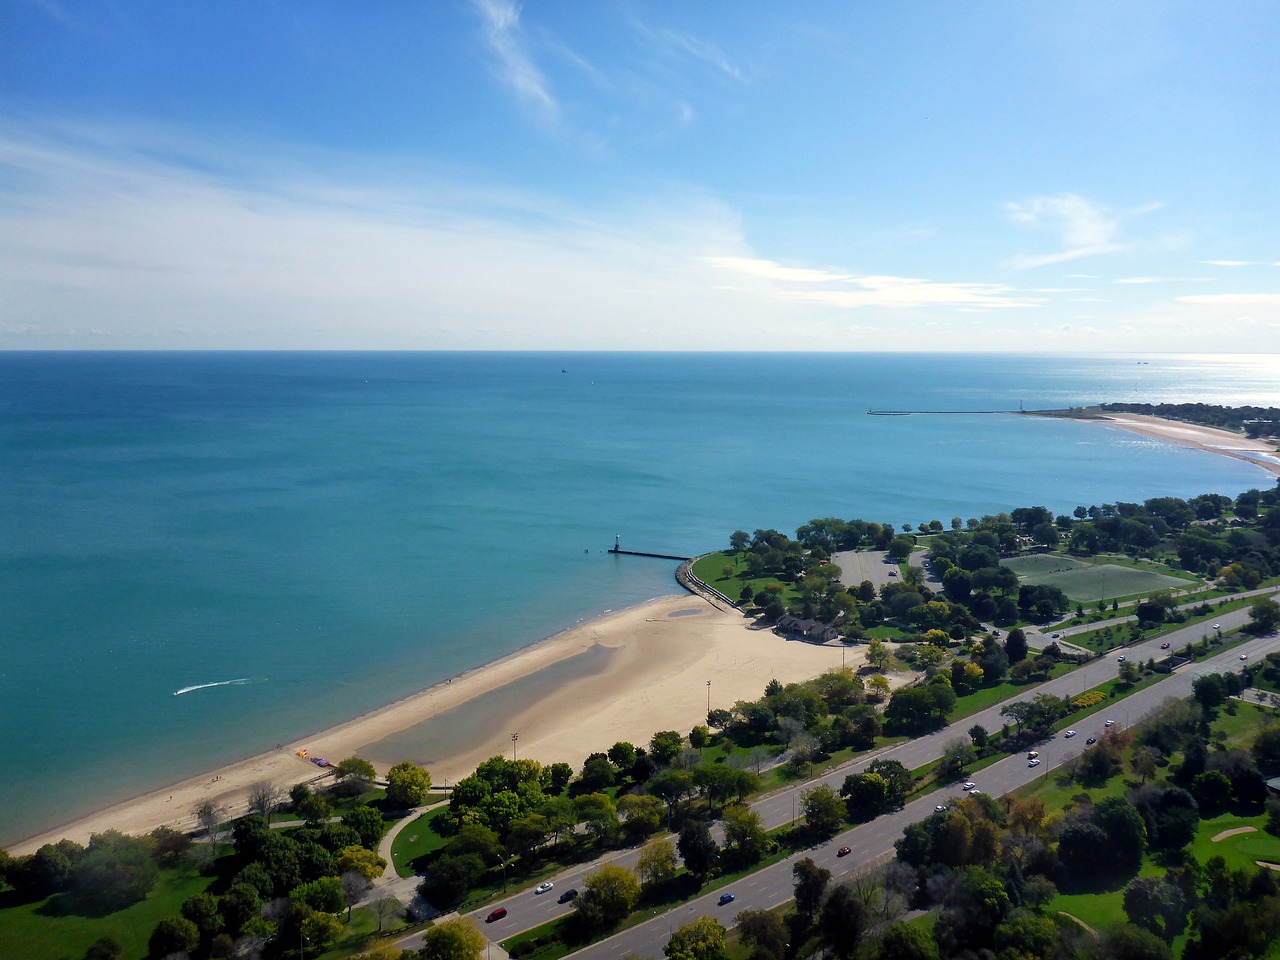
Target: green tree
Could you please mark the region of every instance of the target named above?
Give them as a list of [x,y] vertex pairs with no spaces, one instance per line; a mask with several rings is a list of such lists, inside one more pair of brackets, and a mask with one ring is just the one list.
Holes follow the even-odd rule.
[[733,852],[735,861],[740,865],[754,864],[764,857],[769,850],[770,842],[762,821],[760,814],[741,804],[735,804],[725,808],[722,818],[726,847]]
[[353,845],[342,848],[339,852],[336,859],[336,866],[340,874],[350,871],[355,872],[371,881],[375,880],[382,875],[386,867],[386,861],[375,852],[358,845]]
[[1130,922],[1171,941],[1184,925],[1187,907],[1182,891],[1176,884],[1159,877],[1139,877],[1131,881],[1124,890],[1123,899],[1124,910]]
[[780,915],[773,911],[748,909],[739,912],[736,918],[736,928],[739,940],[752,948],[751,960],[784,960],[788,944],[786,927]]
[[1149,931],[1130,925],[1121,924],[1103,933],[1100,938],[1096,955],[1097,960],[1172,960],[1173,955],[1169,946]]
[[682,859],[690,874],[696,878],[701,886],[718,862],[720,851],[706,824],[700,821],[690,821],[682,827],[678,840],[678,848]]
[[661,826],[664,813],[664,804],[659,797],[634,794],[627,794],[619,798],[617,805],[617,813],[623,818],[623,831],[632,842],[638,841],[656,832]]
[[1251,620],[1247,629],[1251,632],[1261,635],[1269,634],[1275,631],[1280,624],[1280,604],[1268,597],[1259,597],[1250,605],[1250,612]]
[[334,768],[335,779],[339,781],[350,780],[365,786],[372,783],[376,778],[376,771],[370,762],[361,758],[353,756],[341,760]]
[[700,917],[676,930],[664,948],[664,955],[671,960],[727,960],[726,929],[712,917]]
[[424,960],[480,960],[484,953],[488,941],[471,919],[464,917],[456,917],[434,925],[424,932],[420,957]]
[[636,864],[636,871],[643,884],[651,886],[666,882],[675,876],[678,866],[678,862],[675,845],[665,838],[658,838],[648,842],[641,851]]
[[393,766],[387,773],[387,799],[389,803],[402,807],[415,807],[423,805],[428,800],[431,783],[431,777],[425,769],[409,761],[403,761]]
[[937,945],[924,929],[914,924],[898,923],[889,927],[881,938],[875,960],[938,960],[939,956]]
[[1005,652],[1011,664],[1023,661],[1027,658],[1029,650],[1024,631],[1020,628],[1015,628],[1009,631],[1004,644]]
[[839,884],[830,891],[822,907],[819,925],[823,942],[840,958],[851,958],[855,955],[869,924],[869,913],[866,901],[849,884]]
[[803,920],[806,927],[812,924],[820,908],[831,874],[828,869],[819,867],[811,858],[806,857],[796,862],[793,867],[795,911]]
[[583,891],[574,902],[579,919],[590,929],[598,931],[614,927],[629,915],[638,901],[641,893],[641,886],[635,874],[623,867],[613,864],[605,864],[583,881]]
[[184,917],[176,916],[162,919],[152,933],[148,941],[150,955],[154,957],[166,957],[173,954],[194,952],[200,943],[199,931],[195,924]]
[[333,807],[332,802],[325,795],[318,793],[310,793],[295,805],[296,813],[310,826],[317,826],[325,821],[332,815]]
[[326,876],[297,887],[290,893],[290,899],[293,904],[307,907],[315,911],[332,914],[340,912],[345,906],[339,878],[335,876]]
[[609,748],[607,756],[610,761],[622,771],[628,771],[635,764],[637,757],[637,750],[631,743],[619,741]]
[[801,792],[800,797],[801,812],[808,829],[819,835],[828,836],[835,833],[843,824],[846,811],[845,803],[832,787],[826,784],[818,784]]
[[667,766],[679,755],[684,743],[684,739],[678,732],[669,730],[656,732],[651,738],[649,756],[660,766]]
[[375,849],[380,841],[384,831],[385,823],[381,812],[374,808],[367,805],[360,805],[353,808],[342,817],[341,823],[354,831],[359,838],[361,845],[370,849]]
[[224,930],[225,920],[221,914],[219,900],[214,896],[206,892],[190,896],[180,907],[180,914],[195,925],[199,933],[201,943],[208,945],[215,936]]
[[709,728],[705,725],[695,725],[691,730],[689,736],[690,745],[695,749],[701,749],[710,744],[710,735]]
[[317,953],[323,953],[338,940],[342,933],[342,925],[339,919],[330,912],[312,912],[303,917],[301,924],[301,932],[309,945],[309,949]]
[[114,912],[144,899],[155,885],[159,874],[149,842],[144,838],[126,836],[114,830],[92,835],[87,851],[72,867],[70,884],[80,908],[96,914]]

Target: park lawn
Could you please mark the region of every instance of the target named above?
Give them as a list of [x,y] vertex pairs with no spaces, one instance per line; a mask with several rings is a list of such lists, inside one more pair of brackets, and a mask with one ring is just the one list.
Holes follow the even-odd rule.
[[1045,913],[1050,914],[1060,912],[1071,915],[1097,931],[1104,932],[1128,921],[1123,906],[1121,888],[1114,891],[1103,891],[1095,893],[1061,894],[1051,900],[1045,907]]
[[448,804],[443,804],[421,815],[398,834],[392,844],[392,858],[398,876],[405,878],[414,876],[417,872],[415,865],[422,858],[444,846],[448,839],[432,827],[433,821],[448,814]]
[[1212,742],[1222,742],[1231,747],[1248,748],[1261,725],[1275,716],[1271,709],[1245,702],[1233,700],[1229,703],[1235,706],[1234,714],[1224,708],[1220,709],[1210,728],[1211,733],[1210,738]]
[[[743,586],[750,585],[755,594],[768,584],[779,584],[784,588],[779,598],[785,606],[800,596],[794,586],[783,583],[775,576],[750,577],[741,555],[722,551],[705,555],[695,561],[692,568],[695,576],[738,604]],[[723,571],[726,566],[732,566],[732,574],[726,577]]]
[[3,956],[28,960],[55,960],[83,957],[90,946],[101,937],[109,936],[122,946],[121,960],[141,960],[148,955],[148,941],[156,925],[166,917],[178,915],[181,904],[191,896],[205,891],[215,880],[214,876],[202,876],[194,863],[176,868],[161,869],[158,883],[146,900],[103,917],[90,917],[58,912],[59,895],[31,903],[9,906],[8,893],[0,897],[0,943]]

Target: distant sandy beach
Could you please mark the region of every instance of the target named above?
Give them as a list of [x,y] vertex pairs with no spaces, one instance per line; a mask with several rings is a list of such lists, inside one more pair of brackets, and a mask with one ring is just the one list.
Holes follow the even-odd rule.
[[[357,755],[370,759],[381,774],[397,760],[427,761],[435,785],[455,782],[491,755],[511,753],[509,731],[518,732],[517,754],[547,763],[565,761],[578,767],[590,753],[605,750],[620,739],[643,745],[657,730],[674,729],[684,733],[705,720],[709,688],[712,707],[729,707],[738,700],[758,698],[771,678],[787,683],[811,678],[842,663],[841,647],[785,641],[768,630],[755,629],[741,614],[721,612],[695,596],[665,597],[592,620],[507,657],[305,739],[127,801],[10,847],[16,855],[64,837],[85,843],[91,834],[113,829],[140,835],[164,823],[183,830],[195,827],[193,810],[207,799],[226,806],[232,815],[245,812],[249,787],[266,779],[284,787],[327,775],[295,752],[301,749],[334,761]],[[502,737],[439,759],[413,755],[413,733],[433,718],[518,681],[537,684],[539,674],[584,654],[599,652],[588,675],[547,681],[547,689],[537,689],[536,705],[514,704],[510,715],[501,715]],[[843,650],[844,661],[854,669],[864,664],[864,647]],[[382,756],[391,737],[402,752],[393,756]]]
[[1098,421],[1139,435],[1242,460],[1254,464],[1280,477],[1280,462],[1275,444],[1260,440],[1252,440],[1230,431],[1139,414],[1117,413],[1100,415]]

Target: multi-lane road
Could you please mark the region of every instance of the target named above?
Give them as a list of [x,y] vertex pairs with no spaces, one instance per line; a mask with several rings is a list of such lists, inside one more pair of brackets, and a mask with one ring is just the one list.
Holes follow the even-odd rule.
[[[806,855],[839,876],[889,856],[907,824],[926,817],[936,805],[964,794],[957,783],[913,802],[901,810],[839,834],[826,843],[757,872],[733,884],[734,903],[718,905],[720,890],[689,902],[575,954],[584,958],[625,956],[660,957],[671,930],[701,915],[713,916],[729,927],[740,910],[776,906],[792,898],[792,864]],[[833,769],[813,781],[760,798],[751,805],[769,830],[795,819],[799,793],[817,783],[828,783],[838,790],[848,774],[862,771],[871,760],[881,757],[898,760],[911,770],[942,756],[945,746],[976,724],[996,732],[1006,720],[999,707],[1047,692],[1062,697],[1076,694],[1116,677],[1120,652],[1136,663],[1165,656],[1160,644],[1168,641],[1174,650],[1199,640],[1205,625],[1198,623],[1090,662],[1064,676],[1030,687],[1023,693],[934,733],[867,755]],[[1087,737],[1099,734],[1107,718],[1124,728],[1155,711],[1165,699],[1190,696],[1195,677],[1239,668],[1241,653],[1251,660],[1280,648],[1280,636],[1251,640],[1213,658],[1179,668],[1173,675],[1079,721],[1073,739],[1060,735],[1038,746],[1041,763],[1032,769],[1024,756],[1013,756],[985,768],[973,778],[982,791],[998,796],[1046,774],[1083,751]],[[633,867],[640,851],[631,849],[554,877],[554,889],[540,896],[528,889],[469,913],[495,942],[568,913],[573,904],[558,902],[562,891],[581,887],[584,878],[605,861]],[[1246,609],[1221,614],[1216,621],[1226,631],[1242,626],[1250,618]],[[500,907],[507,909],[505,918],[486,925],[487,914]],[[850,845],[853,854],[837,859],[837,848]],[[421,936],[404,941],[400,946],[410,949]]]

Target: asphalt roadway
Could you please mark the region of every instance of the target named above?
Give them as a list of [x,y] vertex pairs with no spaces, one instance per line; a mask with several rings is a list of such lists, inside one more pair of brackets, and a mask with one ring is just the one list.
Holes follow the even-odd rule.
[[[773,907],[792,899],[792,864],[807,855],[838,877],[888,857],[907,824],[922,819],[950,798],[964,796],[958,783],[934,792],[897,811],[841,833],[824,843],[750,875],[730,886],[695,899],[574,954],[585,958],[634,956],[659,958],[672,930],[701,915],[713,916],[729,927],[739,910]],[[822,782],[839,789],[847,775],[862,771],[874,758],[896,759],[913,770],[941,756],[947,743],[968,737],[966,731],[977,723],[994,733],[1009,719],[1000,714],[1000,707],[1045,693],[1072,696],[1116,677],[1120,652],[1136,662],[1166,656],[1160,645],[1167,641],[1175,650],[1200,640],[1205,625],[1200,622],[1159,638],[1145,641],[1089,663],[1061,677],[1028,688],[1024,693],[933,733],[855,759],[805,783],[770,794],[751,804],[769,830],[796,819],[800,792]],[[1107,718],[1124,728],[1155,711],[1165,699],[1190,697],[1195,677],[1237,668],[1243,652],[1250,660],[1280,648],[1280,637],[1272,636],[1249,641],[1210,659],[1181,667],[1171,676],[1079,721],[1077,737],[1057,736],[1038,746],[1041,764],[1031,769],[1022,755],[1006,758],[974,775],[974,782],[985,792],[997,797],[1048,773],[1083,751],[1088,736],[1097,736]],[[632,848],[555,876],[553,890],[539,896],[529,888],[468,913],[495,942],[567,914],[573,905],[558,898],[567,889],[581,888],[584,878],[606,861],[633,868],[640,848]],[[1249,621],[1248,609],[1223,613],[1216,619],[1225,633]],[[502,906],[509,911],[503,919],[486,924],[487,914]],[[726,890],[735,894],[734,903],[720,907],[717,899]],[[419,935],[397,943],[403,949],[413,949]],[[850,845],[853,854],[837,859],[837,848]]]

